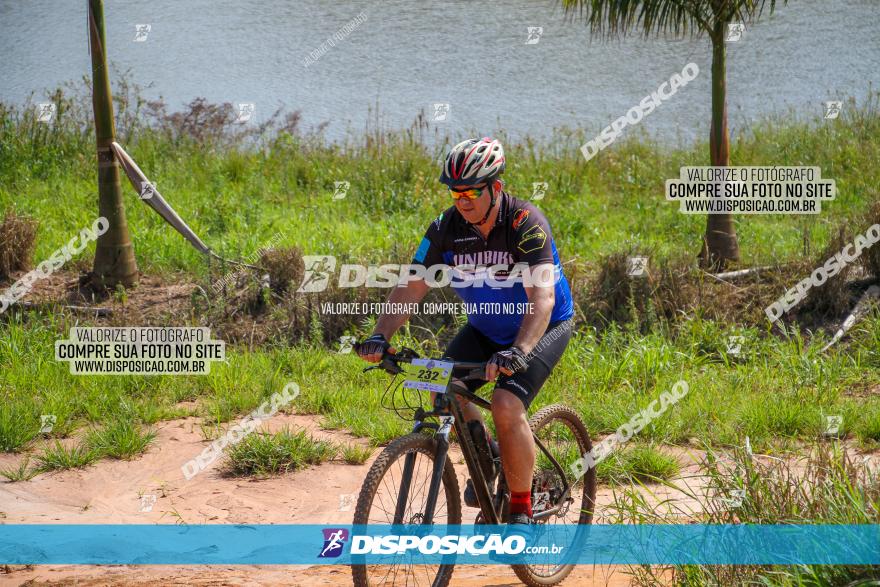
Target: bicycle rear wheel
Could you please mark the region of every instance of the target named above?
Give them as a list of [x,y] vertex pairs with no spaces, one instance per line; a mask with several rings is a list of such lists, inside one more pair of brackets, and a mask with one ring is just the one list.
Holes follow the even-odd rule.
[[[585,426],[575,411],[563,405],[555,404],[543,408],[532,416],[529,423],[533,433],[562,468],[565,481],[571,485],[571,491],[567,499],[561,495],[562,481],[560,474],[539,447],[537,454],[532,493],[533,510],[535,514],[553,507],[562,506],[559,512],[541,520],[545,536],[552,536],[552,524],[591,525],[594,512],[597,486],[596,471],[593,467],[581,478],[577,479],[569,467],[592,450],[592,444]],[[524,565],[512,565],[513,569],[520,580],[527,585],[535,587],[545,587],[558,584],[568,576],[573,568],[574,564],[564,564],[565,559],[547,554],[547,562]],[[584,531],[576,532],[573,539],[570,531],[558,533],[569,541],[564,551],[575,557],[577,540],[583,537]]]
[[[418,524],[422,523],[437,445],[433,438],[424,434],[414,433],[396,439],[387,446],[373,464],[361,488],[353,521],[354,525],[371,524],[393,524],[404,468],[405,457],[409,454],[415,454],[415,459],[409,493],[401,524]],[[382,585],[404,585],[442,587],[448,586],[455,566],[450,564],[442,565],[413,564],[406,560],[407,555],[400,555],[400,561],[390,565],[351,565],[355,587],[362,587]],[[442,483],[434,513],[434,523],[440,525],[456,525],[461,523],[461,500],[458,482],[452,463],[447,457],[442,476]]]

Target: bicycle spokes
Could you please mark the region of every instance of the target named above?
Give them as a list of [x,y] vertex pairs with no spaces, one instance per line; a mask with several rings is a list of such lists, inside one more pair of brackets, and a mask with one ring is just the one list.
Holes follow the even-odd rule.
[[[354,524],[427,524],[431,517],[437,525],[455,525],[461,522],[460,499],[457,481],[453,467],[444,459],[438,459],[438,439],[421,433],[413,433],[393,441],[380,455],[371,467],[360,493],[354,519]],[[424,564],[413,558],[413,554],[402,554],[394,557],[390,564],[372,565],[353,563],[352,570],[356,585],[423,585],[444,584],[452,572],[452,564]],[[428,495],[433,477],[438,484],[433,506]],[[434,477],[435,469],[441,473],[439,477]]]
[[[373,508],[367,523],[386,524],[421,524],[424,520],[428,491],[433,470],[433,460],[413,450],[394,464],[383,479],[374,499]],[[434,517],[442,520],[447,510],[447,505],[444,496],[440,495],[434,509]],[[407,461],[412,463],[407,475]],[[401,497],[405,498],[399,502]]]

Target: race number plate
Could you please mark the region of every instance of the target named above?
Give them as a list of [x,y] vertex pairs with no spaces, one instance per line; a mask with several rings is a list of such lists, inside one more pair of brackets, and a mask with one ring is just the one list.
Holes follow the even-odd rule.
[[406,388],[439,393],[444,393],[452,373],[453,362],[428,359],[413,359],[411,364],[406,365],[403,387]]

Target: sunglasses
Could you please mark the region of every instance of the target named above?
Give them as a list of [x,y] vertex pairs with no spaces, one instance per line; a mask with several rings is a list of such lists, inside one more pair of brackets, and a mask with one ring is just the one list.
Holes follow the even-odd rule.
[[454,200],[458,200],[464,197],[471,200],[475,200],[481,196],[483,192],[484,187],[478,188],[472,188],[464,190],[455,190],[451,188],[449,190],[450,195]]

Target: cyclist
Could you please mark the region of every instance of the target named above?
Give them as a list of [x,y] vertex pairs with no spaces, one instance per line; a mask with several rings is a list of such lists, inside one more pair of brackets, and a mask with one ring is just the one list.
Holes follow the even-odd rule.
[[[425,267],[449,266],[453,288],[468,307],[468,321],[446,349],[445,356],[458,361],[487,362],[485,381],[455,382],[474,391],[487,382],[496,381],[490,405],[501,450],[502,465],[511,495],[509,523],[527,524],[532,522],[531,490],[536,451],[526,411],[564,352],[570,337],[569,319],[573,316],[572,297],[547,220],[535,206],[506,194],[498,177],[506,167],[502,143],[487,137],[466,140],[454,146],[446,159],[439,181],[447,185],[454,204],[432,222],[414,255],[413,264]],[[407,321],[409,314],[382,314],[372,335],[358,346],[358,354],[367,361],[378,362],[385,351],[395,352],[389,342],[396,331]],[[425,279],[411,279],[393,290],[387,301],[394,303],[419,303],[430,289]],[[464,400],[463,410],[471,433],[488,435],[479,410]],[[464,500],[471,507],[478,506],[472,483],[469,479]],[[489,472],[492,482],[498,471]],[[543,336],[553,329],[553,336]]]

